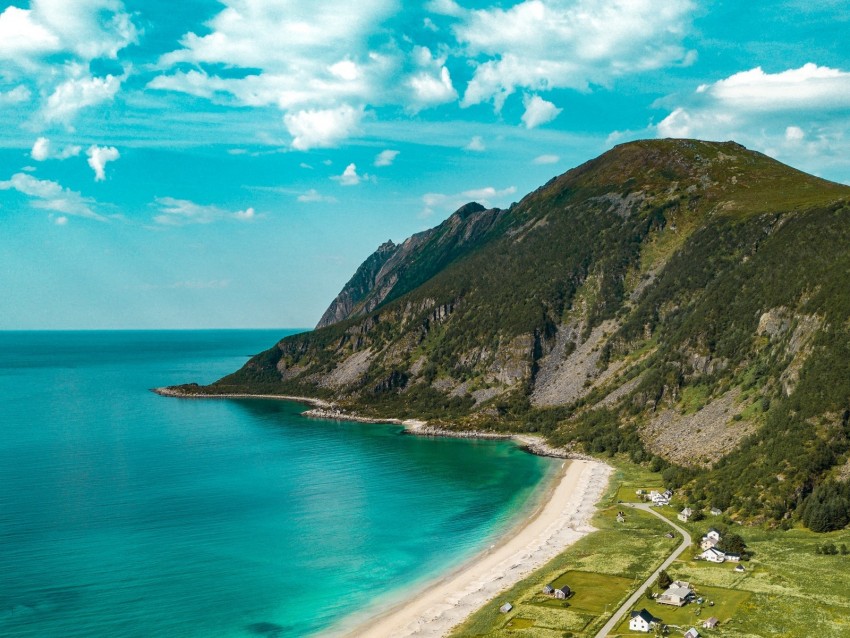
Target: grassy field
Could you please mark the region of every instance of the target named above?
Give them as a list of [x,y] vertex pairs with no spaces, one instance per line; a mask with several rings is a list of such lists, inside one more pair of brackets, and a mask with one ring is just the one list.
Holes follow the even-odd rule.
[[[680,538],[669,539],[664,535],[671,529],[661,521],[644,512],[628,510],[625,523],[616,523],[617,507],[616,503],[621,487],[630,488],[633,495],[637,486],[660,485],[659,477],[641,468],[625,466],[619,468],[599,511],[592,522],[598,531],[580,540],[557,558],[502,594],[494,601],[477,612],[451,634],[455,638],[523,636],[529,638],[562,638],[567,635],[579,637],[590,636],[602,625],[607,615],[621,605],[633,589],[648,576],[680,542]],[[545,584],[570,586],[574,593],[568,600],[558,600],[540,593]],[[497,607],[509,600],[515,607],[509,614],[500,614]]]
[[[689,581],[704,602],[674,609],[643,598],[634,610],[646,609],[669,625],[680,627],[669,632],[674,637],[693,625],[702,635],[729,638],[846,638],[850,632],[850,555],[816,555],[815,548],[827,542],[850,545],[850,529],[821,535],[797,527],[787,531],[738,526],[718,517],[684,524],[675,519],[684,502],[657,510],[693,534],[695,544],[710,527],[726,524],[745,539],[752,556],[743,573],[734,571],[735,563],[716,564],[693,560],[694,552],[687,552],[667,570],[673,579]],[[633,502],[639,499],[634,490],[660,487],[660,477],[642,468],[618,461],[616,474],[593,522],[599,531],[589,535],[474,614],[451,634],[452,638],[560,638],[593,636],[616,608],[681,541],[678,533],[673,540],[664,536],[671,528],[648,514],[626,509],[626,523],[616,523],[617,501]],[[574,593],[566,602],[540,593],[545,584],[569,585]],[[627,616],[610,636],[631,636]],[[721,621],[715,630],[703,630],[702,622],[713,615]],[[509,600],[515,607],[509,614],[499,614],[498,607]]]

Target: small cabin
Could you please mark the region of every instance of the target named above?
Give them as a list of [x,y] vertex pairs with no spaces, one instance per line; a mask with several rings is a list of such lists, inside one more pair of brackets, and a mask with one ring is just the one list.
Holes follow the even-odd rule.
[[700,635],[698,631],[694,628],[690,628],[687,632],[684,633],[684,638],[699,638]]
[[562,587],[555,589],[553,593],[555,598],[560,599],[565,599],[569,597],[571,593],[570,587],[566,585],[562,586]]
[[548,584],[543,587],[542,592],[543,594],[552,595],[554,591],[554,588],[549,584]]
[[505,602],[499,609],[500,613],[501,613],[505,614],[510,612],[513,608],[512,604],[509,602]]
[[719,623],[719,619],[715,617],[711,617],[706,620],[702,623],[703,628],[708,629],[712,629],[716,628]]

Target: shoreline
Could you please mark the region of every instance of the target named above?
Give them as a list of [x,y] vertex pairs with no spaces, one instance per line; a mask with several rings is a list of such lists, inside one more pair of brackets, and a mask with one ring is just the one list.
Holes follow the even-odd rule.
[[289,395],[274,395],[239,393],[219,394],[195,394],[178,391],[170,387],[159,387],[150,389],[153,393],[166,397],[186,399],[247,399],[280,400],[307,404],[314,407],[301,413],[303,417],[366,423],[383,423],[404,426],[404,434],[427,437],[441,437],[486,440],[511,440],[522,449],[534,455],[571,460],[599,461],[593,457],[566,449],[552,446],[541,436],[529,433],[502,433],[477,430],[453,430],[431,425],[425,420],[372,417],[363,416],[343,411],[333,402],[312,397]]
[[534,510],[507,529],[490,548],[484,550],[424,586],[399,592],[401,597],[387,607],[357,613],[321,634],[338,638],[402,638],[413,636],[420,638],[442,638],[487,603],[499,605],[511,601],[496,599],[498,595],[550,561],[575,542],[596,530],[590,521],[613,473],[613,468],[594,458],[550,445],[540,435],[499,433],[472,430],[458,431],[438,427],[416,419],[372,418],[344,412],[331,402],[304,396],[241,394],[190,394],[167,388],[154,388],[153,393],[168,397],[202,399],[264,399],[294,401],[314,406],[302,413],[303,417],[367,423],[384,423],[404,426],[404,435],[512,441],[524,451],[540,456],[564,459],[564,463],[551,479]]
[[426,638],[441,638],[486,604],[500,605],[510,600],[498,598],[499,594],[549,562],[579,539],[596,530],[589,522],[596,509],[596,505],[607,487],[613,469],[599,461],[567,460],[548,486],[535,510],[508,530],[493,546],[480,552],[448,573],[437,578],[423,589],[407,592],[403,600],[377,614],[355,616],[343,625],[323,634],[343,638],[405,638],[411,636]]

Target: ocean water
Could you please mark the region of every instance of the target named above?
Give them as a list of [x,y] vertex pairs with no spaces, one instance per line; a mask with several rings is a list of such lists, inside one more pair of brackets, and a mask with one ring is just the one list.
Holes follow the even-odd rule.
[[554,464],[524,453],[510,443],[420,438],[402,435],[400,427],[304,419],[302,404],[262,400],[178,400],[155,396],[148,388],[190,381],[209,382],[239,367],[250,355],[273,344],[286,331],[118,332],[0,332],[0,635],[5,637],[308,636],[322,633],[347,616],[423,582],[488,545],[521,512]]

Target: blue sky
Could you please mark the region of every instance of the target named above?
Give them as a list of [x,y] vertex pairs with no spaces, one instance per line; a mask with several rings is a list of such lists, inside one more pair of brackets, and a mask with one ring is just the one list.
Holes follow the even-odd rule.
[[626,140],[668,136],[737,141],[816,175],[850,184],[850,8],[847,1],[699,2],[695,0],[495,0],[404,2],[397,0],[180,0],[24,0],[0,5],[0,289],[0,329],[311,327],[360,262],[387,238],[397,241],[439,222],[467,200],[503,207],[560,173]]

